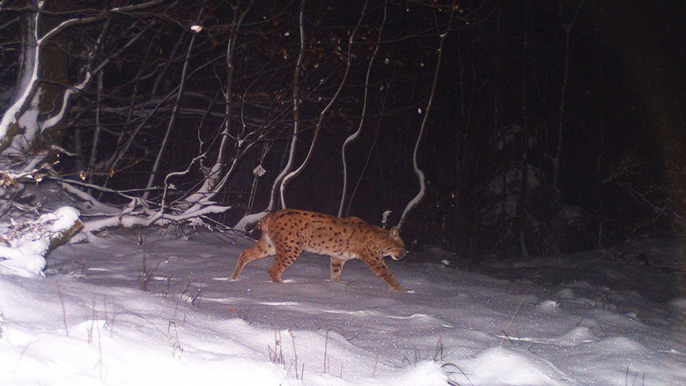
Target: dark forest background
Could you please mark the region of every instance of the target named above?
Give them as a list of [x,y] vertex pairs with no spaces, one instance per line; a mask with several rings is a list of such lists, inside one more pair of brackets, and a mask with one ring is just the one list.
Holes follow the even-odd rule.
[[[218,203],[232,207],[222,213],[202,214],[206,220],[233,225],[245,215],[281,206],[280,189],[287,206],[329,213],[356,216],[378,225],[385,210],[393,210],[388,223],[397,223],[421,186],[412,158],[427,179],[419,205],[410,208],[403,223],[403,238],[413,245],[438,245],[476,259],[567,253],[605,247],[651,236],[681,234],[686,220],[685,74],[686,8],[683,1],[545,1],[523,0],[483,1],[183,1],[45,1],[0,1],[0,111],[7,116],[27,82],[27,53],[41,49],[35,121],[41,129],[36,138],[17,139],[27,132],[18,122],[0,143],[4,172],[46,170],[45,177],[74,186],[101,202],[179,214],[198,204]],[[22,195],[6,182],[5,200],[15,200]],[[342,152],[346,139],[359,129],[359,136],[345,146],[345,170]],[[298,171],[284,182],[282,170]]]

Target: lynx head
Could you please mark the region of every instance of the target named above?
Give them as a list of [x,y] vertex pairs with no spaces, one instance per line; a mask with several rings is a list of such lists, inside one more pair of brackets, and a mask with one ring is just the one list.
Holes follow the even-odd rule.
[[399,229],[396,227],[392,227],[385,236],[381,246],[382,246],[381,252],[384,257],[390,257],[394,260],[400,260],[404,258],[407,252],[404,247],[404,243],[399,234]]

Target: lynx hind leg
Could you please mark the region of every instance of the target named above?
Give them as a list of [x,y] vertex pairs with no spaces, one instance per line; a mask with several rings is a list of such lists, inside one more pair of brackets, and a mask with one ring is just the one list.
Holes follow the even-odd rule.
[[367,262],[367,264],[374,274],[385,282],[392,290],[401,291],[405,291],[404,288],[392,274],[388,268],[383,260],[372,260],[374,261]]
[[260,259],[274,254],[274,249],[267,237],[263,237],[251,247],[242,252],[237,262],[232,276],[232,280],[238,280],[245,266],[252,261]]
[[274,261],[268,272],[273,282],[278,283],[282,283],[281,275],[301,254],[302,250],[296,248],[288,247],[276,247],[276,256]]
[[347,260],[334,257],[331,257],[330,262],[330,280],[333,282],[339,282],[342,273],[343,267]]

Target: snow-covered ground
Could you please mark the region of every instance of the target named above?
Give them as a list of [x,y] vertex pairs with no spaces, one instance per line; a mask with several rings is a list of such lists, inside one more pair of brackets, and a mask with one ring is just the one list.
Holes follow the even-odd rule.
[[[218,233],[200,232],[188,240],[166,235],[159,228],[109,231],[88,243],[61,246],[50,254],[44,278],[0,276],[0,385],[10,385],[490,385],[686,385],[686,298],[658,301],[640,293],[622,280],[635,280],[648,268],[621,260],[610,266],[594,254],[578,255],[575,265],[567,259],[545,259],[515,266],[490,266],[475,274],[445,265],[461,266],[461,262],[441,251],[411,254],[402,262],[388,262],[393,273],[410,292],[392,292],[359,261],[347,263],[342,279],[347,283],[329,283],[328,258],[304,254],[284,275],[287,284],[271,284],[266,273],[271,258],[248,264],[239,282],[227,281],[240,251],[250,245],[251,241]],[[680,283],[670,272],[664,276],[672,289]],[[612,287],[601,285],[600,276],[609,277]],[[624,266],[639,267],[627,272]]]

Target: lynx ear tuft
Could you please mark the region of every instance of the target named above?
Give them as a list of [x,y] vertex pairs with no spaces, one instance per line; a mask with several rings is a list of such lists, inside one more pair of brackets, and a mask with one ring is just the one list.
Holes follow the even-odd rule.
[[399,237],[399,230],[397,226],[395,226],[391,228],[389,233],[391,237],[395,238],[398,237]]

